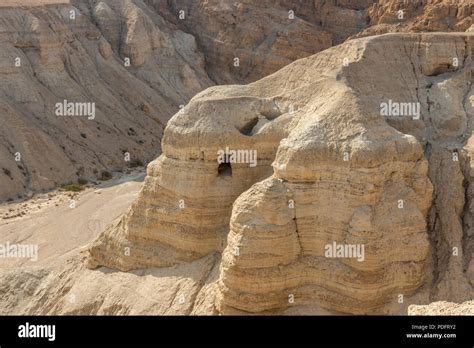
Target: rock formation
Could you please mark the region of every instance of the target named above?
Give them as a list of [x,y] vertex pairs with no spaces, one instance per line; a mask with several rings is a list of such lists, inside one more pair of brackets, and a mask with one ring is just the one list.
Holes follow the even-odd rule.
[[474,315],[474,301],[467,301],[463,303],[459,304],[443,301],[435,302],[429,305],[424,306],[410,305],[408,313],[410,315],[460,315]]
[[[177,25],[185,31],[193,34],[206,56],[207,72],[218,84],[245,83],[257,80],[274,72],[295,60],[318,52],[342,42],[348,37],[356,34],[365,27],[366,22],[364,12],[375,0],[349,1],[323,1],[265,0],[256,2],[251,0],[236,1],[222,1],[218,0],[202,1],[172,0],[166,10],[161,9],[162,15],[170,20],[179,17],[179,12],[188,17],[184,20],[176,20]],[[167,11],[173,15],[166,15]]]
[[[427,31],[466,31],[472,23],[473,10],[474,6],[470,0],[438,0],[434,1],[420,0],[413,1],[395,0],[323,0],[305,1],[283,0],[262,0],[258,2],[246,0],[236,2],[214,0],[204,1],[171,0],[168,7],[149,0],[168,21],[174,21],[183,30],[195,36],[206,57],[206,67],[209,74],[218,84],[247,83],[263,78],[295,60],[307,56],[343,42],[348,38],[356,36],[366,36],[396,31],[414,32]],[[239,67],[234,65],[236,57],[239,59]],[[185,17],[181,20],[177,19],[180,13]]]
[[[109,226],[89,248],[86,260],[80,255],[36,267],[0,271],[0,311],[4,314],[381,314],[431,312],[411,305],[442,301],[465,302],[474,296],[474,188],[472,119],[474,115],[472,5],[470,0],[326,0],[198,1],[176,0],[22,0],[14,3],[7,0],[0,4],[0,118],[0,200],[51,188],[66,182],[100,177],[103,172],[160,156],[149,164],[143,189],[127,213]],[[377,33],[457,30],[456,34],[392,34],[368,37]],[[58,103],[78,103],[70,116],[57,115]],[[253,83],[217,87],[213,84]]]
[[[333,312],[365,314],[391,312],[399,299],[416,295],[424,301],[439,298],[458,301],[472,298],[472,282],[466,270],[472,262],[471,209],[465,203],[464,183],[470,183],[470,139],[472,131],[470,119],[474,116],[472,77],[473,36],[468,34],[436,34],[385,35],[354,40],[293,63],[270,76],[249,85],[212,87],[194,97],[184,109],[170,120],[164,134],[162,155],[148,166],[148,174],[141,194],[128,213],[97,240],[90,250],[89,267],[106,266],[123,270],[168,266],[196,260],[209,254],[222,252],[216,309],[223,314],[262,313],[281,313],[295,308],[318,306]],[[257,155],[256,166],[250,160],[252,152]],[[228,156],[223,161],[218,159],[223,150]]]
[[[0,42],[3,53],[0,62],[3,85],[0,89],[2,114],[5,119],[0,147],[2,166],[0,173],[0,199],[12,199],[27,193],[50,189],[67,182],[100,177],[103,171],[119,169],[127,165],[124,154],[129,152],[132,161],[146,162],[160,153],[159,143],[164,125],[172,114],[198,92],[216,82],[223,83],[248,82],[273,72],[295,60],[325,49],[347,37],[356,34],[361,24],[354,24],[356,10],[323,3],[308,8],[293,0],[280,3],[266,3],[242,2],[236,7],[232,1],[202,3],[197,1],[141,1],[23,0],[19,2],[2,1]],[[54,106],[64,101],[94,104],[96,115],[85,117],[57,117]],[[306,13],[310,14],[307,21],[299,16]]]
[[473,15],[474,5],[471,0],[413,0],[409,1],[397,0],[381,0],[374,3],[366,12],[367,17],[368,27],[361,33],[357,36],[364,36],[380,34],[389,32],[448,31],[466,31],[473,23]]
[[[263,78],[295,60],[308,56],[340,43],[349,37],[394,31],[467,30],[472,23],[472,5],[469,0],[428,2],[424,0],[409,2],[398,0],[319,0],[302,2],[298,0],[233,1],[141,0],[22,0],[2,2],[0,33],[0,73],[3,82],[0,88],[0,105],[3,124],[0,143],[0,200],[12,199],[80,179],[97,179],[104,171],[119,170],[133,162],[146,162],[159,155],[162,130],[169,118],[196,93],[214,84],[246,83]],[[56,115],[56,104],[64,101],[94,104],[94,116],[60,117]],[[404,9],[404,20],[399,20],[395,13]]]
[[[13,198],[26,192],[53,188],[65,182],[100,177],[102,171],[122,168],[134,161],[145,162],[160,153],[160,141],[163,128],[170,115],[200,90],[213,84],[204,70],[204,57],[198,50],[193,37],[179,30],[142,4],[125,1],[77,1],[72,5],[0,9],[0,44],[1,48],[0,73],[3,82],[0,91],[0,106],[2,117],[0,148],[1,167],[0,178],[0,198]],[[93,113],[64,116],[57,114],[57,104],[65,101],[94,107]],[[157,70],[156,66],[167,66]]]

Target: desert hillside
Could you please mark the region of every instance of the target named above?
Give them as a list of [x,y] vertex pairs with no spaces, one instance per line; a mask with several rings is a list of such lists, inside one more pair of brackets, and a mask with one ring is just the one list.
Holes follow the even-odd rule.
[[[162,144],[163,154],[148,166],[148,174],[139,197],[119,222],[110,226],[92,246],[88,267],[106,266],[124,271],[154,267],[168,267],[197,260],[213,253],[222,254],[217,290],[216,310],[223,314],[278,313],[293,307],[306,308],[321,307],[334,312],[360,314],[397,312],[396,298],[401,295],[417,302],[437,299],[460,301],[471,299],[474,263],[471,235],[471,186],[472,130],[470,120],[474,115],[474,92],[472,88],[473,34],[438,34],[385,35],[354,40],[293,63],[270,76],[249,85],[213,87],[199,94],[167,124]],[[360,259],[328,256],[324,248],[333,244],[365,246],[365,256]],[[414,103],[419,111],[402,115],[385,113],[382,106],[393,102]],[[248,155],[241,160],[217,161],[216,157],[222,149],[237,149]],[[123,253],[127,247],[135,251],[131,256]]]
[[[2,81],[0,88],[0,115],[3,126],[0,130],[0,200],[14,200],[68,183],[108,177],[110,171],[147,163],[161,153],[160,143],[163,130],[168,120],[197,93],[214,84],[248,83],[267,76],[297,59],[309,56],[345,41],[350,37],[396,31],[465,31],[472,22],[472,4],[468,1],[417,1],[407,7],[407,2],[399,0],[316,1],[278,0],[253,1],[121,0],[72,0],[68,3],[57,1],[24,0],[20,1],[2,1],[0,15],[0,74]],[[405,11],[401,19],[396,16],[399,10]]]
[[474,282],[474,128],[474,51],[473,2],[468,0],[261,0],[94,0],[46,1],[3,1],[0,7],[0,207],[0,314],[13,315],[100,314],[111,315],[314,315],[473,314]]
[[69,4],[71,0],[4,0],[0,3],[0,7],[24,7],[45,6],[50,5],[65,4]]
[[[70,253],[46,264],[1,271],[5,295],[0,305],[4,313],[55,314],[401,314],[431,311],[412,306],[436,301],[465,302],[473,299],[473,263],[471,191],[472,126],[470,120],[474,115],[474,92],[472,88],[473,33],[392,34],[356,39],[295,62],[269,76],[248,85],[211,87],[200,93],[169,121],[163,136],[161,156],[149,164],[143,186],[128,211],[95,235],[99,236],[89,247],[83,244]],[[227,157],[221,162],[217,159],[221,150],[241,150],[239,157]],[[355,246],[354,254],[336,253],[336,246]],[[402,113],[392,107],[398,102],[413,106]],[[468,302],[458,312],[465,315],[471,308]],[[20,293],[11,283],[27,284]]]

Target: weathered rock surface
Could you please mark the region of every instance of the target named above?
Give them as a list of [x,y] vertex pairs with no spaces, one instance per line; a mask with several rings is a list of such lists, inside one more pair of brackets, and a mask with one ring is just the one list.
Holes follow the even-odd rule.
[[[13,198],[26,192],[53,188],[65,182],[100,177],[102,171],[122,168],[134,161],[146,162],[159,154],[162,131],[170,115],[200,90],[213,84],[204,70],[204,57],[198,50],[193,37],[179,30],[142,3],[143,2],[122,1],[75,1],[71,4],[44,7],[2,8],[0,12],[0,74],[2,81],[0,92],[1,127],[0,132],[0,198]],[[77,103],[95,103],[95,114],[83,114],[72,116],[56,116],[56,104],[65,101]],[[126,66],[126,58],[130,58],[130,66]]]
[[471,0],[413,0],[409,1],[399,0],[381,0],[374,3],[366,12],[368,27],[358,36],[363,36],[381,34],[389,32],[452,31],[466,31],[473,23],[473,15],[474,5]]
[[0,272],[0,292],[2,296],[0,300],[0,309],[2,314],[17,315],[52,315],[56,314],[71,315],[165,315],[214,314],[214,292],[208,289],[209,284],[218,273],[218,256],[210,255],[201,260],[175,267],[147,269],[126,273],[104,268],[99,271],[92,271],[84,268],[82,255],[77,255],[62,263],[44,267],[33,267],[29,269],[13,269]]
[[[321,0],[311,1],[287,0],[243,1],[131,0],[23,0],[2,2],[0,33],[0,74],[3,82],[0,88],[0,107],[2,118],[0,149],[0,200],[12,199],[32,192],[51,189],[67,182],[100,177],[103,171],[118,170],[128,165],[128,152],[132,161],[148,162],[160,153],[160,142],[164,125],[180,106],[186,104],[192,96],[215,83],[246,83],[263,78],[295,60],[324,50],[360,33],[367,35],[392,31],[467,30],[472,23],[472,4],[468,1],[424,1],[407,2],[392,0]],[[58,117],[55,113],[55,104],[64,100],[77,103],[95,103],[95,117]],[[407,12],[401,24],[394,17],[399,9]],[[126,58],[130,59],[130,66],[124,66]]]
[[[169,5],[162,1],[73,1],[69,4],[55,6],[57,1],[34,1],[15,3],[3,3],[3,6],[31,6],[22,8],[12,7],[1,9],[2,83],[3,137],[0,153],[2,164],[0,198],[15,198],[17,194],[52,188],[60,184],[80,178],[100,177],[102,171],[120,168],[127,165],[123,154],[128,151],[132,160],[146,161],[157,156],[163,127],[171,115],[192,96],[213,83],[207,76],[201,49],[197,47],[193,36],[180,30],[172,9],[179,4]],[[228,6],[209,5],[197,7],[198,2],[193,2],[189,12],[194,14],[183,28],[187,30],[195,25],[193,32],[200,32],[202,28],[195,19],[207,21],[203,25],[234,41],[234,46],[263,40],[266,35],[271,36],[269,45],[263,42],[252,63],[263,67],[262,73],[272,72],[298,58],[309,55],[333,45],[329,34],[300,19],[288,21],[288,10],[245,4],[245,10],[252,13],[240,17],[248,19],[239,32],[227,31],[233,14],[226,12]],[[95,103],[97,115],[91,120],[81,117],[56,117],[54,104],[64,101]],[[227,57],[233,54],[228,47],[204,47],[212,71],[224,70],[212,75],[216,80],[237,81],[242,74],[231,72],[210,57]],[[269,15],[274,19],[272,25],[263,25],[255,18]],[[219,12],[227,13],[221,21],[213,23]],[[249,70],[245,73],[247,79],[257,73]],[[130,67],[123,66],[126,58],[130,58]],[[247,59],[242,55],[242,72]],[[76,19],[70,19],[73,10]],[[49,7],[36,7],[48,3]]]
[[[466,269],[473,251],[465,242],[466,236],[472,236],[470,218],[463,211],[465,173],[469,151],[467,145],[472,132],[470,121],[473,117],[472,62],[473,35],[465,34],[436,34],[387,35],[354,40],[291,64],[273,75],[246,86],[213,87],[199,94],[179,113],[170,120],[164,134],[162,155],[150,165],[144,187],[138,199],[117,226],[112,226],[91,246],[89,267],[106,266],[123,270],[168,266],[198,259],[224,248],[218,283],[217,310],[223,314],[250,313],[282,313],[316,307],[344,313],[388,313],[405,311],[409,301],[397,304],[400,296],[426,302],[438,298],[457,301],[472,298],[473,292]],[[226,148],[256,152],[258,160],[256,167],[245,161],[238,163],[230,159],[223,170],[217,159],[218,151]],[[327,257],[326,248],[334,244],[364,246],[364,257]],[[413,114],[383,115],[381,105],[391,102],[413,105]]]
[[[255,1],[249,0],[237,1],[221,0],[201,1],[173,0],[167,10],[173,15],[166,17],[166,11],[162,10],[164,17],[178,18],[176,22],[182,29],[193,34],[206,55],[207,70],[214,81],[220,84],[239,83],[246,83],[257,80],[274,72],[295,60],[318,52],[342,42],[348,37],[354,35],[364,28],[366,23],[364,12],[375,0],[347,1],[332,1],[318,0],[314,1],[274,0]],[[180,20],[179,13],[186,17]],[[235,66],[236,58],[239,65]]]
[[[409,305],[442,300],[461,302],[474,298],[473,146],[473,34],[438,34],[390,35],[352,40],[295,63],[250,85],[212,87],[194,97],[169,123],[163,135],[161,156],[150,164],[142,192],[129,211],[100,235],[90,248],[85,269],[81,256],[48,267],[24,268],[0,272],[0,311],[5,314],[239,314],[406,313]],[[196,93],[215,83],[249,82],[272,73],[296,59],[323,50],[361,32],[360,36],[393,31],[471,31],[473,9],[469,1],[387,1],[359,0],[301,2],[290,0],[275,2],[119,0],[72,0],[70,5],[0,9],[1,72],[0,105],[3,125],[0,131],[0,199],[31,190],[48,189],[66,181],[99,176],[101,171],[123,167],[125,151],[134,159],[148,160],[160,152],[159,142],[167,118]],[[96,102],[96,118],[55,116],[55,103],[61,100]],[[381,104],[394,102],[408,108],[408,115],[381,115]],[[354,255],[327,256],[327,246],[353,246]],[[236,157],[218,164],[218,151],[237,150]],[[404,9],[404,22],[393,17]],[[289,10],[295,10],[295,19],[289,19]]]
[[0,3],[0,7],[16,7],[23,6],[27,7],[36,6],[55,5],[60,4],[68,4],[71,2],[68,0],[4,0]]
[[449,302],[443,301],[435,302],[425,306],[414,305],[410,305],[408,309],[408,314],[411,315],[474,315],[474,301],[467,301],[460,304]]

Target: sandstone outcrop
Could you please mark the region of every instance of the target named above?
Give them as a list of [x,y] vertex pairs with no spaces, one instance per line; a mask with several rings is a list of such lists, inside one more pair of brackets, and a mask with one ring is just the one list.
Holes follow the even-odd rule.
[[[251,0],[233,1],[220,1],[216,0],[198,1],[174,0],[168,2],[168,6],[158,2],[148,1],[167,19],[176,23],[181,29],[194,35],[206,56],[206,66],[209,74],[218,84],[247,83],[263,78],[295,60],[312,54],[341,43],[354,36],[366,36],[394,32],[455,31],[466,31],[473,22],[473,5],[471,0],[418,0],[414,1],[394,0],[323,0],[305,1],[283,0],[264,0],[257,3]],[[235,58],[239,59],[239,65],[235,66]]]
[[[210,254],[222,252],[216,309],[223,314],[263,313],[283,313],[303,308],[322,307],[334,313],[391,313],[407,307],[411,295],[425,302],[438,298],[461,301],[472,298],[473,293],[466,267],[471,261],[472,245],[465,242],[472,235],[469,209],[465,205],[464,183],[471,179],[467,176],[473,107],[472,70],[473,36],[468,34],[437,34],[396,34],[352,40],[308,58],[299,60],[274,74],[249,85],[213,87],[195,96],[186,107],[171,119],[164,133],[161,156],[148,166],[148,174],[141,194],[128,213],[98,239],[90,249],[89,267],[105,266],[125,270],[149,267],[161,267],[193,261]],[[337,247],[354,246],[353,255],[336,253]],[[222,162],[218,156],[224,148],[231,156]],[[248,159],[253,150],[257,156],[256,166]],[[232,157],[232,149],[248,157]]]

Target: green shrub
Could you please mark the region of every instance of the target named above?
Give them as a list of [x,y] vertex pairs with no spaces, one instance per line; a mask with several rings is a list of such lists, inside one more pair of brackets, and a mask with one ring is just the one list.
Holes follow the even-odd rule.
[[61,186],[61,189],[67,191],[75,192],[79,192],[83,190],[84,190],[84,186],[78,183],[69,183]]

